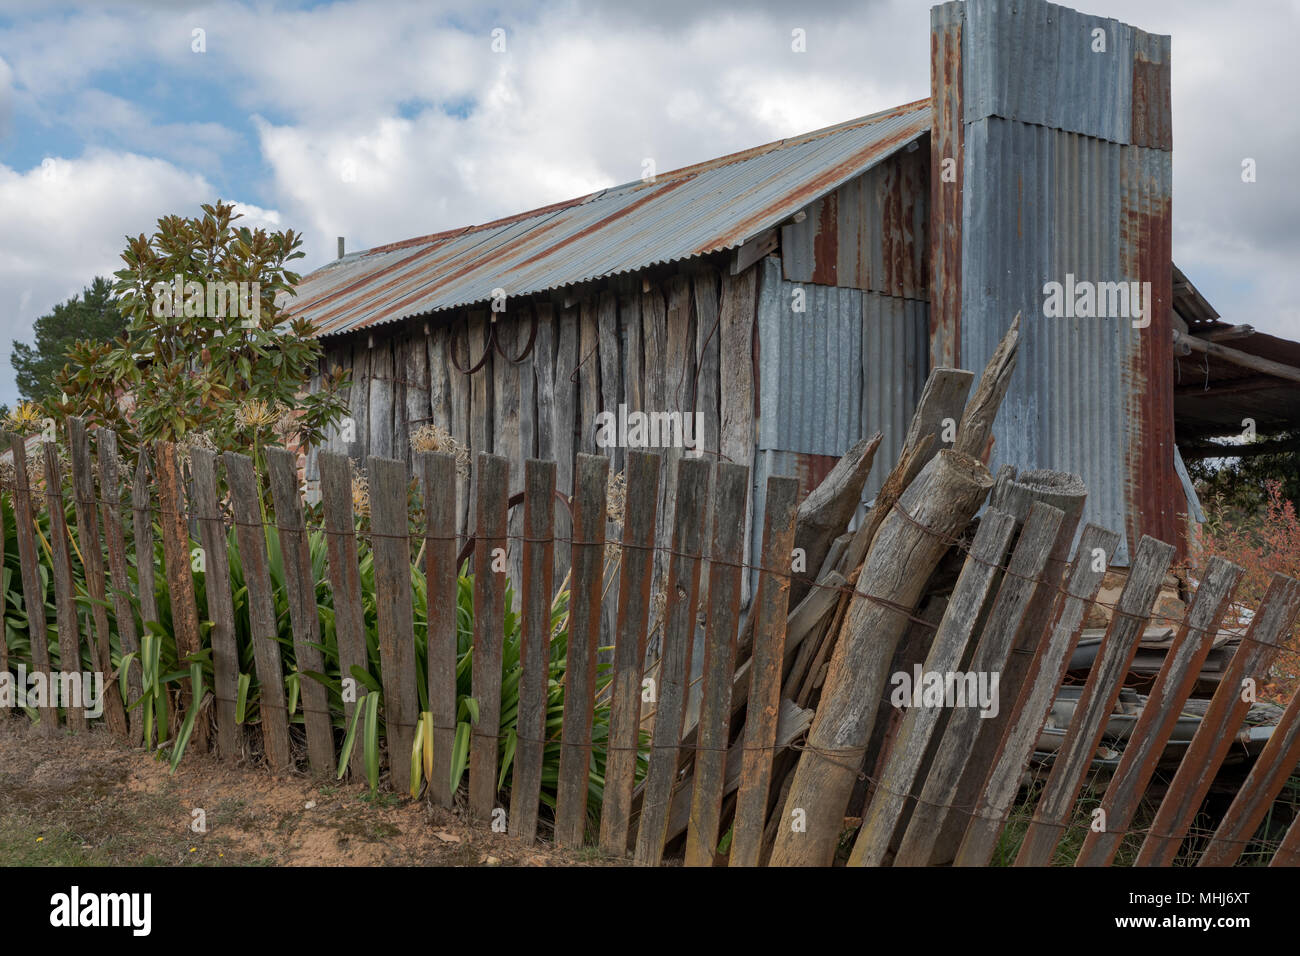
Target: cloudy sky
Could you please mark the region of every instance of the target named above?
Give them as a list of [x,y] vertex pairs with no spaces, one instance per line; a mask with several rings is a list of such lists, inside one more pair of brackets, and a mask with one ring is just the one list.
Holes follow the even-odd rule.
[[[928,96],[929,3],[924,0],[655,0],[480,3],[476,0],[340,0],[336,2],[83,2],[0,0],[0,403],[17,398],[8,355],[11,339],[30,340],[32,320],[100,275],[116,270],[125,235],[148,232],[162,213],[196,214],[200,203],[218,198],[243,204],[250,219],[306,234],[307,270],[330,259],[340,234],[352,250],[490,219],[638,178],[647,157],[662,171]],[[1218,0],[1080,0],[1083,9],[1173,36],[1175,259],[1227,319],[1300,338],[1300,196],[1290,163],[1300,153],[1300,122],[1291,97],[1299,87],[1300,2],[1259,2],[1230,10]],[[1240,181],[1245,157],[1257,160],[1257,183]],[[806,31],[806,53],[790,49],[794,29]]]

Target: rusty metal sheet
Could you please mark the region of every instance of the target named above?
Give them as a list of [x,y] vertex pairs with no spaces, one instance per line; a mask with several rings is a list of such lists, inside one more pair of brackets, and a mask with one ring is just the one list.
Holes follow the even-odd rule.
[[921,138],[929,129],[929,102],[924,100],[838,125],[621,186],[484,225],[413,239],[343,258],[305,277],[287,306],[291,314],[305,316],[323,337],[489,300],[498,287],[511,298],[734,248],[772,227]]
[[[1171,154],[993,117],[966,126],[967,182],[964,233],[980,239],[965,242],[962,338],[962,367],[982,369],[1016,312],[1022,315],[1020,357],[996,425],[993,468],[1004,462],[1079,473],[1090,491],[1081,523],[1127,530],[1127,540],[1114,561],[1126,565],[1129,547],[1143,534],[1176,542],[1186,502],[1174,467],[1171,317],[1170,199],[1172,187]],[[1132,318],[1046,317],[1043,288],[1049,280],[1065,284],[1069,277],[1088,282],[1151,282],[1150,326],[1135,329]]]
[[928,226],[929,150],[919,146],[907,148],[809,206],[803,220],[782,227],[781,248],[784,276],[787,280],[866,290],[905,298],[926,299],[929,295],[928,256]]
[[[891,462],[898,457],[928,373],[928,307],[926,302],[849,289],[784,281],[778,261],[770,256],[762,266],[758,311],[759,353],[757,447],[762,451],[839,457],[860,439],[880,430],[883,436],[878,460]],[[863,492],[869,500],[877,492],[887,470],[880,467],[869,475]],[[796,313],[791,306],[800,294],[805,311]],[[794,475],[796,471],[782,470],[770,473]]]
[[[1169,150],[1171,146],[1168,72],[1170,37],[1150,34],[1113,19],[1080,12],[1041,0],[968,0],[965,12],[963,64],[965,91],[963,114],[968,124],[993,116],[1074,132],[1119,143]],[[1041,69],[1026,68],[1026,64],[1041,64]]]
[[962,242],[964,179],[964,142],[962,45],[965,4],[953,1],[931,8],[931,103],[929,259],[932,271],[930,290],[931,367],[956,367],[960,361]]

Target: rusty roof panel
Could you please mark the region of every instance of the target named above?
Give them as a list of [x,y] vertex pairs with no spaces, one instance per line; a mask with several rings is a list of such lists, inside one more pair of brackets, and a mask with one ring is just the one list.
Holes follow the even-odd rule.
[[893,296],[928,299],[928,223],[929,151],[920,147],[904,150],[807,207],[805,219],[782,227],[781,248],[784,276],[788,280],[874,291]]
[[[992,115],[1084,134],[1118,143],[1143,145],[1171,150],[1168,74],[1170,37],[1149,34],[1114,19],[1086,14],[1042,0],[967,0],[964,27],[964,115],[968,124]],[[1023,68],[1025,63],[1050,65],[1050,71]]]
[[525,295],[729,249],[782,222],[807,205],[869,169],[928,132],[930,115],[926,100],[657,176],[652,182],[637,181],[496,222],[404,241],[346,257],[305,276],[288,307],[292,314],[306,316],[323,335],[331,335],[490,300],[498,287],[509,296]]

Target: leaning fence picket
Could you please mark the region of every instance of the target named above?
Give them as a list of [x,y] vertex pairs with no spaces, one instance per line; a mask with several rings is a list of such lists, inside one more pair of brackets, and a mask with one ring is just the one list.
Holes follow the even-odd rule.
[[[1017,524],[1013,515],[990,508],[984,515],[924,663],[925,673],[944,674],[959,670],[960,664],[991,593],[1000,578],[999,570]],[[909,706],[897,731],[882,776],[889,788],[878,787],[867,808],[848,863],[855,866],[879,866],[883,863],[906,805],[905,801],[915,784],[934,734],[943,732],[944,709],[933,707]]]
[[1172,864],[1209,788],[1251,705],[1252,695],[1246,694],[1246,682],[1265,674],[1300,612],[1300,582],[1276,573],[1240,647],[1232,658],[1155,815],[1135,862],[1139,866],[1167,866]]
[[1215,831],[1198,862],[1198,867],[1230,866],[1236,863],[1270,808],[1300,763],[1300,690],[1294,692],[1283,714]]
[[[47,442],[43,446],[46,502],[49,515],[60,670],[68,675],[79,674],[82,670],[79,636],[79,627],[73,590],[69,532],[66,524],[62,486],[62,475],[56,444]],[[74,732],[86,729],[87,725],[84,709],[80,702],[63,700],[68,728]],[[49,693],[54,693],[55,686],[63,686],[63,681],[55,681],[51,675]]]
[[743,466],[720,461],[715,474],[708,572],[708,595],[701,698],[694,769],[694,780],[685,854],[686,865],[712,866],[718,844],[730,725],[731,697],[736,651],[749,469]]
[[1042,651],[1037,655],[1027,678],[1028,691],[1018,706],[1019,713],[1003,737],[954,862],[958,866],[985,866],[991,859],[1039,735],[1069,665],[1086,612],[1100,588],[1108,562],[1120,540],[1119,534],[1089,523],[1082,532],[1068,576]]
[[[351,464],[346,455],[323,451],[319,457],[323,520],[326,538],[327,572],[334,609],[334,618],[340,673],[343,688],[342,701],[346,726],[352,727],[355,713],[369,689],[356,675],[357,669],[364,674],[369,674],[368,659],[352,493]],[[354,743],[349,766],[354,779],[365,779],[365,747]]]
[[513,837],[532,844],[536,835],[544,751],[549,682],[551,612],[551,591],[554,557],[554,501],[556,470],[555,463],[528,459],[525,463],[522,572],[523,582],[518,715],[516,725],[516,748],[512,774],[509,831]]
[[[35,515],[24,440],[16,436],[11,439],[15,481],[13,505],[25,611],[27,616],[33,666],[39,674],[51,675],[49,654],[48,625],[45,610],[45,587],[40,575],[40,557],[37,551]],[[48,735],[56,734],[58,726],[58,711],[47,692],[39,709],[41,731]]]
[[411,560],[408,519],[408,479],[406,463],[371,455],[367,468],[369,474],[372,546],[376,592],[376,607],[387,753],[393,787],[401,795],[411,790],[411,766],[416,722],[419,716],[415,666],[413,603],[411,588]]
[[660,472],[660,456],[647,452],[629,451],[626,468],[626,500],[636,505],[628,508],[621,547],[622,557],[619,586],[618,627],[615,637],[614,668],[604,794],[601,814],[600,847],[608,855],[622,857],[627,853],[631,806],[638,758],[641,715],[642,672],[649,619]]
[[[127,665],[127,706],[138,701],[142,694],[141,665],[138,658],[140,646],[131,599],[131,589],[122,512],[120,478],[118,470],[118,449],[116,433],[105,427],[96,430],[96,445],[100,477],[101,515],[108,557],[109,576],[122,657],[134,655]],[[130,741],[137,745],[143,742],[144,723],[139,707],[127,711]]]
[[1121,595],[1094,664],[1075,707],[1073,717],[1052,767],[1014,864],[1018,866],[1048,866],[1069,821],[1069,817],[1105,731],[1106,723],[1113,710],[1175,550],[1173,546],[1144,535],[1140,542]]
[[[1030,610],[1029,603],[1035,594],[1041,594],[1040,585],[1045,573],[1051,574],[1048,563],[1064,516],[1061,510],[1038,500],[1031,506],[967,670],[978,675],[1000,674],[1013,651],[1014,643]],[[966,707],[953,710],[920,790],[920,796],[900,840],[894,865],[923,866],[933,861],[935,851],[942,852],[940,837],[957,826],[951,815],[966,812],[958,796],[971,759],[971,741],[976,738],[982,718],[980,708]]]
[[760,860],[776,743],[788,608],[790,573],[798,496],[798,479],[771,475],[767,480],[760,575],[755,598],[756,623],[745,724],[741,777],[737,799],[729,866],[757,866]]
[[[296,454],[283,448],[267,448],[266,452],[268,473],[284,571],[294,648],[300,700],[306,728],[309,760],[313,774],[330,775],[335,771],[334,741],[327,688],[310,674],[323,674],[324,669],[315,583],[298,482]],[[409,594],[409,574],[406,583]]]
[[1074,862],[1077,867],[1110,864],[1135,814],[1210,651],[1235,586],[1244,570],[1221,558],[1212,557],[1153,686],[1125,744],[1124,752],[1101,801],[1103,827],[1090,829]]
[[485,822],[491,818],[496,807],[500,718],[503,623],[505,604],[509,459],[484,452],[478,455],[475,507],[476,533],[474,564],[474,622],[471,687],[479,711],[471,730],[469,804],[471,816]]
[[190,452],[194,510],[204,559],[204,584],[207,612],[212,623],[211,640],[218,753],[227,759],[240,757],[242,753],[241,738],[236,718],[239,662],[225,525],[218,504],[215,453],[195,446]]
[[426,527],[424,544],[428,626],[426,640],[427,662],[427,696],[433,745],[432,778],[429,783],[429,797],[435,804],[450,808],[453,804],[451,773],[458,703],[456,673],[458,659],[457,582],[457,470],[454,455],[439,453],[421,455],[419,461],[423,490]]
[[577,847],[583,844],[588,806],[589,772],[592,750],[593,701],[596,672],[596,656],[600,632],[609,460],[602,457],[578,454],[572,524],[573,533],[563,713],[561,735],[561,753],[555,817],[555,840],[560,846]]
[[702,548],[710,488],[711,464],[707,459],[681,458],[678,463],[673,522],[672,549],[669,566],[661,658],[655,691],[655,723],[636,843],[635,860],[638,865],[656,866],[661,862],[667,832],[670,803],[678,773],[679,748],[690,669],[689,660],[695,633],[695,614],[699,593]]
[[86,590],[92,602],[91,613],[94,625],[94,638],[88,642],[96,669],[103,677],[103,715],[111,732],[122,739],[128,735],[127,720],[118,684],[110,678],[113,672],[110,647],[110,627],[108,615],[103,549],[99,529],[98,510],[95,506],[95,482],[88,435],[83,421],[76,417],[68,417],[68,444],[78,542]]
[[225,465],[244,583],[247,593],[250,621],[250,637],[254,650],[254,661],[260,690],[259,711],[267,760],[272,771],[292,769],[287,705],[278,635],[277,618],[267,556],[267,537],[261,509],[261,499],[253,463],[247,456],[227,451],[223,456]]

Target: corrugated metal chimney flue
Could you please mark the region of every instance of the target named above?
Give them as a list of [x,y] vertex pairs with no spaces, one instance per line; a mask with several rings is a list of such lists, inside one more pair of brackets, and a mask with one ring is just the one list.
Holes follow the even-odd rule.
[[[1181,526],[1175,511],[1182,490],[1173,465],[1170,38],[1040,0],[969,0],[942,4],[931,10],[931,352],[933,364],[982,369],[1015,314],[1022,314],[1020,361],[995,429],[994,462],[1078,472],[1089,487],[1086,521],[1127,531],[1131,546],[1142,533],[1177,542]],[[1127,548],[1114,561],[1127,563]]]
[[337,239],[337,258],[342,259],[345,254],[345,237],[339,236]]

